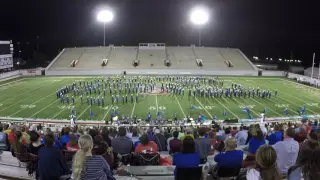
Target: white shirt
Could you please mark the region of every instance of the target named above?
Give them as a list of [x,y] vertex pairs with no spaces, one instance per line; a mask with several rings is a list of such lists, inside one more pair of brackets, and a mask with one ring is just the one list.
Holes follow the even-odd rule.
[[245,145],[246,142],[248,137],[248,130],[242,130],[238,132],[237,132],[235,136],[236,140],[237,138],[237,143],[240,147],[240,145]]
[[296,141],[292,138],[288,138],[283,141],[278,142],[272,146],[276,151],[277,153],[277,164],[281,174],[286,174],[288,170],[291,166],[295,165],[298,156],[299,150],[299,145],[297,141]]

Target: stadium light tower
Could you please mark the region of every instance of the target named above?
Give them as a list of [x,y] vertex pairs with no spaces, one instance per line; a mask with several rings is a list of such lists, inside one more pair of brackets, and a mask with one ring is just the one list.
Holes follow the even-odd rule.
[[190,20],[194,25],[198,26],[199,29],[198,34],[198,42],[199,48],[201,45],[201,30],[200,28],[207,23],[209,19],[209,14],[207,9],[201,7],[197,7],[193,9],[192,10],[190,14]]
[[105,47],[106,32],[105,34],[106,30],[106,23],[108,23],[112,21],[114,17],[113,13],[109,10],[104,10],[100,11],[97,15],[97,20],[100,22],[104,23],[104,45]]

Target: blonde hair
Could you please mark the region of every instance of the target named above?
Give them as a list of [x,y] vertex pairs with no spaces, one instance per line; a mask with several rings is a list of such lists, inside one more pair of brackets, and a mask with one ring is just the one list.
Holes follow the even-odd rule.
[[282,180],[282,178],[277,168],[276,164],[277,156],[276,152],[272,146],[268,145],[263,145],[257,150],[256,157],[256,161],[260,167],[259,171],[260,173],[261,179],[266,180]]
[[80,148],[76,153],[74,157],[73,166],[73,176],[75,180],[79,180],[81,178],[81,174],[85,166],[86,160],[86,153],[91,151],[93,147],[93,140],[91,136],[89,135],[82,135],[79,140],[78,143]]

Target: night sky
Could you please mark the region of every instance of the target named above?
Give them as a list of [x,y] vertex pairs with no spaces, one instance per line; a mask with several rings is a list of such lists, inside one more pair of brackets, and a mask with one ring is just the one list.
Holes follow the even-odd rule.
[[203,46],[226,47],[232,47],[239,48],[249,56],[290,58],[291,51],[295,59],[304,60],[306,65],[311,64],[313,51],[320,55],[320,13],[319,6],[316,0],[212,0],[113,0],[106,1],[96,0],[0,0],[0,7],[0,40],[13,40],[17,49],[16,42],[21,42],[22,50],[27,46],[35,48],[38,41],[40,51],[51,56],[56,55],[59,49],[64,47],[85,46],[99,46],[103,44],[103,24],[96,21],[96,14],[100,8],[109,7],[114,11],[115,15],[114,21],[107,25],[107,44],[124,45],[136,45],[143,42],[157,42],[169,45],[188,45],[197,43],[197,29],[189,23],[189,12],[192,7],[199,5],[207,7],[211,12],[210,22],[202,30]]

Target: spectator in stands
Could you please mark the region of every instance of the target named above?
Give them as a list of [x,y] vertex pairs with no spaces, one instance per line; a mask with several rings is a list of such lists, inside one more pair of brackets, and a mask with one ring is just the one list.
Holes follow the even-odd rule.
[[67,146],[65,145],[69,142],[70,138],[70,128],[69,127],[65,127],[63,130],[63,136],[62,134],[60,142],[62,146],[62,147]]
[[98,155],[93,155],[92,153],[93,145],[93,141],[91,136],[89,135],[84,135],[80,137],[79,142],[80,150],[75,154],[72,171],[73,171],[73,176],[75,180],[97,179],[102,179],[115,180],[115,179],[112,175],[112,173],[108,164],[106,161],[102,156]]
[[105,141],[104,142],[102,136],[98,135],[97,134],[94,138],[93,143],[94,145],[92,150],[92,154],[97,155],[101,155],[108,163],[111,168],[113,166],[114,158],[112,150]]
[[11,125],[9,130],[6,132],[10,133],[8,135],[8,139],[10,144],[13,144],[15,138],[15,134],[17,127],[16,125]]
[[75,134],[71,134],[69,137],[70,138],[66,145],[66,150],[69,151],[78,151],[80,148],[78,144],[78,139],[76,135]]
[[227,139],[232,137],[231,130],[229,127],[225,129],[225,132],[223,136],[223,140],[226,141]]
[[273,145],[272,147],[276,150],[277,154],[277,164],[281,174],[285,175],[286,174],[287,174],[289,168],[295,164],[298,156],[299,150],[299,146],[298,142],[293,139],[295,135],[295,130],[292,128],[288,128],[285,133],[285,137],[284,141],[280,141]]
[[211,150],[211,144],[210,140],[205,138],[204,136],[206,133],[206,131],[204,127],[201,127],[199,130],[199,138],[195,139],[195,146],[196,152],[199,152],[200,156],[200,163],[203,164],[207,162],[207,158]]
[[279,172],[276,166],[277,155],[275,150],[271,146],[267,145],[264,145],[259,148],[256,154],[256,157],[257,167],[252,169],[242,169],[237,179],[238,180],[282,180],[282,177]]
[[139,142],[139,137],[138,130],[135,126],[132,130],[132,135],[131,139],[134,145],[138,140]]
[[90,129],[88,134],[92,137],[92,139],[96,138],[94,137],[100,134],[99,133],[97,129]]
[[135,150],[135,153],[139,154],[142,153],[157,153],[158,151],[158,147],[156,143],[152,141],[150,141],[147,134],[143,134],[140,138],[140,140],[141,144],[138,145]]
[[235,138],[228,138],[225,142],[225,152],[222,152],[214,157],[214,161],[218,163],[217,164],[216,166],[219,168],[233,168],[240,167],[242,166],[243,158],[243,151],[240,150],[236,150],[237,144],[237,142]]
[[126,131],[125,127],[119,127],[119,137],[116,138],[111,141],[112,147],[114,152],[118,153],[118,154],[122,155],[130,153],[134,151],[134,147],[132,142],[131,139],[126,138]]
[[30,135],[26,132],[26,128],[24,125],[21,129],[22,135],[25,140],[26,143],[29,144],[30,144]]
[[3,130],[3,127],[0,123],[0,151],[3,150],[7,150],[9,149],[9,145],[8,136]]
[[5,124],[3,127],[5,133],[9,136],[10,132],[11,134],[11,129],[9,128],[9,124]]
[[[15,131],[14,141],[12,145],[12,149],[14,153],[21,153],[19,154],[26,153],[27,151],[27,149],[26,142],[23,142],[24,140],[22,136],[22,135],[21,131]],[[10,132],[13,133],[13,132],[14,131]]]
[[41,139],[39,134],[35,131],[30,131],[30,139],[31,143],[29,145],[28,152],[35,155],[38,155],[38,153],[40,149],[41,148],[45,146],[42,144],[41,143]]
[[38,157],[38,169],[37,169],[40,179],[41,180],[57,180],[62,176],[68,174],[70,174],[70,170],[69,170],[65,160],[60,150],[54,148],[55,138],[52,133],[48,133],[45,137],[45,147],[44,147],[39,150]]
[[312,130],[311,130],[307,137],[307,139],[301,144],[301,148],[306,147],[310,147],[308,148],[314,149],[319,146],[319,137],[316,131]]
[[213,155],[215,152],[215,147],[218,142],[217,140],[216,133],[214,130],[210,130],[208,134],[208,137],[211,145],[210,150],[210,151],[209,155]]
[[300,161],[294,166],[291,167],[288,171],[288,180],[314,180],[319,179],[320,175],[320,148],[316,147],[315,149],[311,149],[310,147],[303,147],[300,152],[299,157]]
[[[200,155],[199,153],[195,151],[195,143],[192,137],[188,136],[184,138],[181,149],[181,152],[177,153],[174,154],[173,159],[173,165],[177,166],[175,167],[178,168],[195,168],[199,167],[200,161]],[[175,171],[176,173],[176,170]]]
[[261,130],[257,130],[256,133],[257,134],[252,134],[252,136],[253,136],[249,142],[248,152],[252,154],[255,154],[256,152],[259,148],[261,146],[265,144],[266,144],[266,142],[264,138],[263,134]]
[[248,137],[248,130],[246,126],[242,127],[240,127],[240,131],[235,134],[235,138],[237,139],[237,143],[239,146],[244,145],[245,145]]
[[101,135],[104,142],[108,144],[109,147],[111,147],[111,139],[110,138],[108,129],[103,129]]
[[173,134],[173,139],[169,141],[169,145],[170,149],[169,153],[172,154],[179,152],[180,152],[182,144],[182,142],[179,138],[178,140],[179,133],[178,131],[174,131]]
[[235,136],[237,132],[238,132],[237,127],[232,127],[231,134],[233,137]]
[[269,145],[273,145],[282,140],[283,136],[280,130],[280,129],[279,125],[275,125],[274,128],[274,132],[267,137],[268,142],[269,140]]
[[194,139],[193,132],[191,129],[185,129],[185,131],[184,135],[180,138],[183,142],[184,138],[185,138],[189,136],[190,137],[193,139]]
[[307,128],[303,126],[297,129],[299,130],[295,135],[294,140],[296,140],[299,144],[302,143],[306,138],[307,140],[307,136],[308,134],[306,129]]
[[[45,134],[48,135],[55,137],[54,138],[54,148],[59,149],[63,148],[62,147],[60,142],[57,136],[54,136],[54,133],[49,129],[47,129]],[[45,141],[45,135],[41,141],[42,144],[46,144]]]
[[155,129],[154,134],[153,140],[154,140],[158,147],[159,152],[162,151],[167,151],[167,147],[166,149],[167,143],[166,139],[163,134],[161,134],[159,129]]

